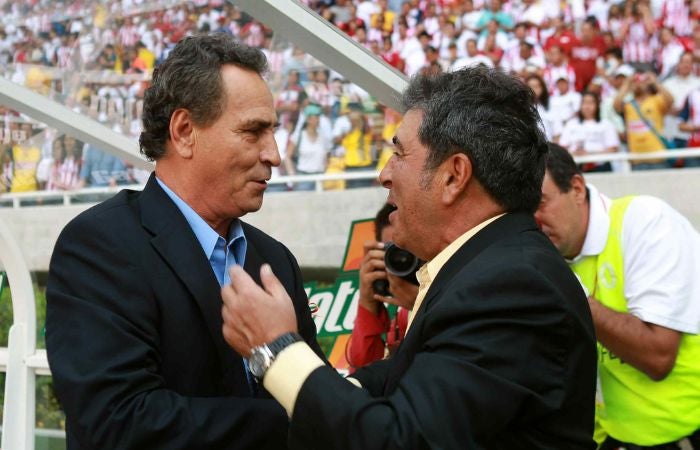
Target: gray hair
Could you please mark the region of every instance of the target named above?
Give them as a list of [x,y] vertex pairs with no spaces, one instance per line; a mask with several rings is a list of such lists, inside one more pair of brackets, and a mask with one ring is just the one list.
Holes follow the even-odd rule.
[[402,97],[403,110],[421,110],[424,116],[418,131],[418,140],[430,150],[424,169],[427,175],[453,154],[462,153],[468,156],[473,167],[474,176],[494,200],[510,212],[521,211],[534,212],[539,205],[547,151],[547,144],[536,108],[532,91],[518,79],[497,70],[481,66],[432,76],[418,76],[412,80]]

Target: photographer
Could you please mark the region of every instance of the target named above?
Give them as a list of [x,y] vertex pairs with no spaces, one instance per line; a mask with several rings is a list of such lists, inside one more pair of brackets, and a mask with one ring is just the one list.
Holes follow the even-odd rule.
[[[384,259],[385,255],[385,243],[392,240],[393,226],[389,224],[388,216],[395,209],[386,203],[379,211],[374,220],[376,241],[369,241],[364,244],[365,255],[360,267],[360,294],[357,314],[347,354],[348,361],[353,369],[361,367],[383,358],[392,353],[398,347],[405,333],[408,319],[408,312],[412,307],[418,291],[417,285],[386,271]],[[398,306],[395,317],[391,319],[384,302]],[[381,336],[386,333],[386,342]]]

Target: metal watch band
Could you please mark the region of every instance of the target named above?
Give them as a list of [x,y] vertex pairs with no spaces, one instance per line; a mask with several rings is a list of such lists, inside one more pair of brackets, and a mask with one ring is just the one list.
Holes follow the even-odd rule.
[[303,338],[297,333],[293,332],[289,332],[280,336],[273,341],[267,345],[273,356],[273,360],[284,348],[296,342],[303,341]]

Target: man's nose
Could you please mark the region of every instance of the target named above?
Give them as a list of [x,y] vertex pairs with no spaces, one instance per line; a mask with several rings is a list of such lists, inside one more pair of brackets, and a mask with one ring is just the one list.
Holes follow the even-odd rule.
[[273,133],[269,133],[268,141],[265,142],[263,149],[261,152],[261,159],[263,162],[267,162],[276,167],[281,164],[281,158]]
[[394,156],[392,156],[387,162],[382,170],[379,175],[379,180],[381,184],[384,188],[391,189],[392,185],[391,179],[392,171],[391,167],[394,160]]

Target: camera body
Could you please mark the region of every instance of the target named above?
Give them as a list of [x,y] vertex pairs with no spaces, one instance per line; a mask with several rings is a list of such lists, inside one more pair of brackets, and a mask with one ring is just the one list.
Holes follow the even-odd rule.
[[[416,273],[423,262],[410,252],[397,246],[392,242],[385,243],[384,258],[386,271],[418,286]],[[389,287],[389,283],[387,279],[380,279],[373,282],[373,288],[376,294],[384,296],[392,296]]]

